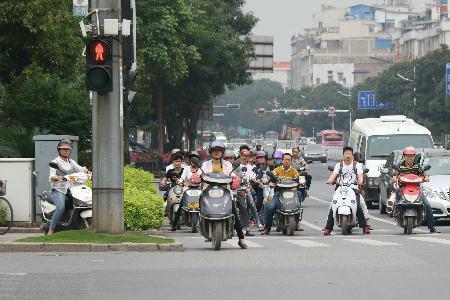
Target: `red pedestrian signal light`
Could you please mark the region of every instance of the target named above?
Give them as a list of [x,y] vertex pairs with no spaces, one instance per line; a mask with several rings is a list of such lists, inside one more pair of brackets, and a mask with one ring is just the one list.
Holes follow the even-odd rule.
[[88,90],[100,92],[110,92],[113,90],[112,85],[112,47],[113,41],[111,38],[99,37],[95,37],[88,40],[86,44],[86,86]]
[[263,108],[259,108],[258,110],[257,108],[255,112],[257,116],[264,116],[265,114],[265,109]]

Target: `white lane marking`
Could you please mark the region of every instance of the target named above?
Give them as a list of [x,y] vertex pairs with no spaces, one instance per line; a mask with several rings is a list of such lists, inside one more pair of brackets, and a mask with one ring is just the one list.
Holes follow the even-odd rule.
[[0,276],[14,276],[21,277],[26,276],[27,273],[0,273]]
[[[261,248],[264,247],[260,245],[247,239],[245,239],[245,243],[247,244],[248,248]],[[232,240],[227,240],[226,243],[231,246],[235,248],[240,248],[238,244],[237,245],[238,240],[236,240],[230,239]]]
[[330,203],[330,201],[328,201],[312,196],[309,195],[308,197],[312,199],[321,203],[323,203],[329,205]]
[[287,242],[306,248],[312,248],[325,247],[329,247],[330,245],[322,243],[309,240],[286,240]]
[[412,237],[408,238],[411,240],[415,240],[419,241],[435,243],[445,245],[450,245],[450,240],[436,238],[430,237]]
[[315,230],[318,231],[322,232],[322,228],[318,226],[308,222],[304,220],[302,220],[300,224]]
[[[376,220],[376,221],[392,225],[398,227],[397,223],[393,221],[386,220],[381,218],[371,216],[371,220]],[[427,231],[419,228],[415,228],[414,231],[424,233],[429,232]],[[399,229],[400,230],[401,230],[400,226]]]
[[376,246],[401,246],[401,244],[389,242],[385,242],[371,239],[347,239],[347,238],[343,240],[367,245]]

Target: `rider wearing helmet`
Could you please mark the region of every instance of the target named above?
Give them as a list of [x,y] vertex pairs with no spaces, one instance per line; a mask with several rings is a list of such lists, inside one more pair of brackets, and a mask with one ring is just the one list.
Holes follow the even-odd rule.
[[[197,151],[192,151],[189,155],[190,165],[189,167],[185,167],[182,174],[180,179],[183,183],[183,185],[188,187],[191,184],[197,185],[200,184],[200,175],[202,174],[202,170],[193,162],[192,158],[196,158],[200,160],[199,155]],[[181,204],[176,212],[174,219],[172,223],[171,231],[176,231],[177,225],[183,209],[186,205],[186,201],[187,193],[183,193]]]
[[50,174],[49,178],[51,185],[51,195],[49,200],[57,207],[53,214],[47,234],[47,235],[51,235],[54,233],[55,229],[65,210],[66,199],[72,202],[72,196],[69,189],[71,182],[69,181],[64,181],[63,175],[68,175],[79,172],[84,172],[89,173],[87,168],[79,166],[75,161],[69,158],[73,148],[73,145],[71,141],[63,138],[57,145],[58,156],[52,162],[56,163],[61,171],[51,168],[50,169]]
[[273,153],[273,157],[275,161],[275,166],[277,167],[281,165],[282,159],[284,154],[281,150],[277,150]]
[[[213,141],[210,145],[209,149],[209,153],[211,156],[211,160],[205,161],[202,167],[203,172],[208,173],[223,173],[228,176],[232,175],[233,168],[230,162],[223,159],[225,151],[225,147],[223,143],[219,141]],[[234,201],[232,201],[232,212],[235,218],[235,222],[234,227],[238,236],[239,240],[238,245],[243,249],[247,249],[247,246],[244,241],[244,236],[241,225],[239,219]]]
[[[256,163],[257,171],[257,175],[256,179],[259,181],[263,176],[265,172],[270,170],[269,166],[266,163],[267,156],[266,152],[261,150],[262,151],[257,151],[256,155],[257,165]],[[253,185],[253,187],[256,192],[256,207],[258,212],[260,212],[263,206],[263,189],[258,182]]]
[[[406,147],[403,151],[403,156],[404,160],[398,165],[399,173],[402,174],[413,174],[424,177],[424,181],[427,182],[429,181],[429,177],[425,173],[420,164],[415,161],[417,153],[415,147]],[[436,233],[435,223],[434,221],[432,209],[424,193],[421,193],[421,199],[425,206],[426,212],[426,222],[431,234],[432,233]],[[396,191],[396,202],[400,201],[400,186]],[[398,177],[393,175],[393,181],[398,183]]]

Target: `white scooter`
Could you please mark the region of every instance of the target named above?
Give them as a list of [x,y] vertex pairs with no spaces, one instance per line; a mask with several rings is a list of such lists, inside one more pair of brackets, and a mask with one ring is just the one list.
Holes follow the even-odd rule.
[[[73,198],[73,202],[71,205],[67,205],[64,214],[58,224],[56,230],[63,230],[89,228],[91,227],[92,213],[92,190],[85,184],[91,177],[92,175],[81,172],[67,175],[59,168],[58,164],[51,162],[49,165],[63,174],[63,180],[71,182],[71,186],[69,187],[69,191]],[[51,200],[51,192],[44,190],[43,195],[39,195],[40,201],[40,207],[42,212],[43,222],[40,228],[44,231],[48,231],[49,226],[52,216],[56,209],[56,207]]]
[[[346,235],[351,234],[352,230],[357,224],[357,200],[356,195],[354,191],[351,187],[352,184],[344,184],[340,182],[338,187],[334,193],[331,205],[335,222],[337,226],[341,228],[342,235]],[[334,171],[334,167],[330,166],[327,168],[331,171]],[[364,173],[366,173],[370,170],[366,169],[365,168]]]

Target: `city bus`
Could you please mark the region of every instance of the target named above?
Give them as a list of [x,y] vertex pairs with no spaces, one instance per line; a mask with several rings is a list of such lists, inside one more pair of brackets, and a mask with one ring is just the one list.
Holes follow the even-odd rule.
[[322,144],[324,148],[343,148],[344,146],[344,140],[343,133],[333,130],[324,130],[317,134],[316,143],[318,144]]

